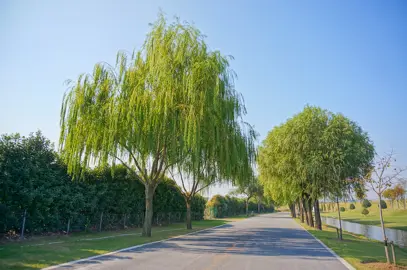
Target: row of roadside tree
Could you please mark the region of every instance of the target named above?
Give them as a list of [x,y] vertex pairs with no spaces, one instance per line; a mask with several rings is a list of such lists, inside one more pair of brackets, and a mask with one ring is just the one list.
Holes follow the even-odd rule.
[[[299,215],[301,222],[321,230],[322,226],[320,211],[320,200],[334,202],[338,213],[340,234],[339,238],[342,239],[342,232],[339,202],[344,199],[355,198],[360,200],[364,198],[368,189],[377,194],[379,201],[382,201],[383,196],[389,196],[384,192],[400,179],[403,170],[393,164],[396,162],[393,151],[382,157],[376,157],[375,148],[367,133],[355,122],[339,113],[333,113],[318,107],[306,106],[303,111],[295,115],[284,123],[271,130],[259,149],[259,156],[258,161],[260,176],[260,181],[264,187],[265,194],[273,199],[278,204],[288,204],[293,217]],[[381,204],[379,204],[380,217],[384,242],[386,239]],[[389,263],[389,256],[386,244],[384,250]]]
[[[266,190],[276,201],[289,204],[294,216],[295,208],[299,210],[301,221],[322,230],[319,206],[319,200],[324,197],[328,197],[337,202],[348,193],[352,191],[359,193],[364,193],[363,187],[358,180],[366,174],[374,156],[374,148],[367,134],[354,122],[340,114],[335,114],[317,107],[307,106],[304,110],[270,132],[259,151],[259,159],[260,179],[264,185]],[[312,210],[315,209],[315,225]]]

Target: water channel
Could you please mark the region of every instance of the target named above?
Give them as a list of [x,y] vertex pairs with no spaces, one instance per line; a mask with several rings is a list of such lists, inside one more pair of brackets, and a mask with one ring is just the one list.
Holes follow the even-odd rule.
[[[383,241],[383,239],[381,227],[377,226],[367,225],[346,221],[342,221],[342,227],[343,231],[345,231],[357,234],[363,235],[368,238],[380,241]],[[401,247],[407,247],[407,231],[400,230],[396,229],[392,229],[386,228],[386,235],[389,241],[394,241],[395,244]],[[339,224],[338,219],[326,217],[320,217],[323,223],[334,227],[339,228]]]

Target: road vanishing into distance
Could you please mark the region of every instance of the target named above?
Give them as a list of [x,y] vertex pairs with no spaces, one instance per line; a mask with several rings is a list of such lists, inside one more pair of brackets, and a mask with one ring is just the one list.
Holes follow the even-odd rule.
[[262,215],[248,219],[223,225],[219,227],[172,239],[157,243],[153,243],[108,255],[71,264],[58,266],[54,269],[119,269],[164,270],[209,270],[218,269],[227,270],[306,269],[314,270],[323,269],[338,270],[349,269],[335,256],[285,213],[275,213]]

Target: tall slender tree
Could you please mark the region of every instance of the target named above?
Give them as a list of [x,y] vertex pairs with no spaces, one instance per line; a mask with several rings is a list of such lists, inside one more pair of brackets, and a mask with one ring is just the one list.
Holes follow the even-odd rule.
[[[76,177],[80,176],[84,168],[94,164],[100,165],[121,163],[134,173],[145,187],[146,210],[143,231],[143,236],[151,236],[154,191],[167,170],[191,154],[198,160],[202,153],[199,149],[214,151],[211,156],[219,156],[216,165],[221,167],[224,175],[238,175],[243,178],[249,173],[249,166],[237,166],[253,162],[255,150],[253,144],[254,131],[241,120],[246,111],[240,94],[235,90],[233,81],[235,76],[229,65],[230,57],[225,57],[218,51],[209,50],[199,30],[187,23],[181,23],[179,19],[169,25],[162,14],[153,25],[142,48],[131,55],[119,52],[114,67],[107,64],[96,64],[92,74],[80,75],[76,82],[71,82],[70,89],[64,97],[61,112],[60,149],[67,164],[69,172]],[[201,138],[209,138],[203,140],[213,147],[203,148]]]

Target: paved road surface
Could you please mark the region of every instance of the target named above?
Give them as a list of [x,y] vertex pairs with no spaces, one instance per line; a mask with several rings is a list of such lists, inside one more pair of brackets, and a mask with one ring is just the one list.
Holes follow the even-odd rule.
[[341,262],[320,244],[285,213],[277,213],[259,216],[225,225],[221,227],[174,239],[141,247],[91,260],[57,268],[58,269],[121,269],[126,270],[131,269],[154,270],[207,270],[222,269],[226,270],[287,269],[309,269],[316,270],[320,269],[339,270],[347,269]]

